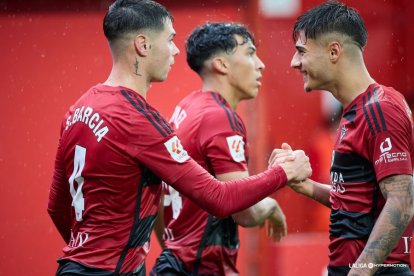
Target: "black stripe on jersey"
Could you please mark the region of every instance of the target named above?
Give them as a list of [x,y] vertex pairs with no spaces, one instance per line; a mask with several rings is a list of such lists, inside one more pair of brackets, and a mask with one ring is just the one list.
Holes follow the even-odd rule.
[[152,173],[147,169],[144,169],[138,187],[136,203],[134,218],[134,222],[130,234],[129,239],[126,245],[121,254],[114,273],[114,276],[121,276],[120,271],[125,260],[125,258],[129,250],[138,247],[143,246],[146,242],[150,240],[151,232],[157,215],[150,215],[140,220],[141,203],[142,199],[143,189],[146,183],[149,182],[148,177],[153,178],[151,177]]
[[378,87],[374,88],[374,98],[375,102],[378,112],[378,113],[380,117],[383,130],[386,131],[387,129],[385,121],[380,104],[379,103],[377,89],[378,91]]
[[352,123],[353,123],[356,116],[356,112],[357,104],[354,104],[343,116],[345,119]]
[[202,260],[202,254],[204,249],[209,246],[222,246],[231,249],[235,249],[239,247],[238,227],[231,216],[223,219],[219,219],[211,215],[208,216],[208,221],[205,228],[202,239],[198,248],[195,262],[194,266],[193,275],[198,275],[198,269],[201,264]]
[[226,102],[224,98],[220,95],[215,93],[211,93],[213,97],[216,101],[225,111],[233,131],[237,131],[241,133],[245,133],[243,125],[241,122],[241,120],[238,116],[237,113],[231,110],[226,106]]
[[[145,116],[148,120],[158,131],[163,137],[166,137],[168,133],[168,131],[161,125],[162,126],[159,125],[155,122],[154,121],[145,109],[138,105],[130,96],[131,96],[127,91],[123,90],[121,90],[122,95],[134,106],[136,110]],[[141,105],[143,103],[137,102]],[[167,133],[167,134],[165,133],[166,131]]]
[[173,133],[173,131],[170,125],[162,116],[157,110],[155,110],[149,106],[148,102],[142,102],[142,98],[141,100],[137,95],[134,94],[134,96],[138,102],[139,101],[143,106],[145,103],[146,110],[148,110],[152,115],[158,123],[158,124],[162,125],[167,132],[169,134]]
[[336,237],[340,237],[346,239],[363,239],[368,238],[374,226],[375,220],[371,213],[350,212],[342,210],[332,210],[330,216],[330,235]]
[[381,129],[378,122],[377,117],[374,110],[373,105],[374,107],[374,103],[372,100],[371,102],[372,98],[371,92],[368,92],[368,106],[371,113],[372,118],[374,122],[377,132],[380,132],[381,130]]
[[239,132],[241,133],[245,133],[245,132],[241,119],[236,112],[233,112],[233,116],[234,120],[235,121]]
[[233,121],[231,119],[229,111],[225,105],[223,101],[220,101],[219,95],[215,93],[211,93],[211,94],[213,98],[224,110],[226,114],[230,124],[233,131],[235,131],[235,127]]
[[368,113],[366,109],[366,99],[364,95],[363,98],[363,109],[364,115],[368,125],[370,131],[373,136],[375,133],[375,132],[371,124],[370,119]]
[[371,182],[371,183],[376,181],[376,177],[374,168],[371,162],[360,156],[356,154],[348,153],[343,153],[335,151],[334,155],[334,159],[333,163],[331,167],[331,174],[334,173],[341,174],[343,181],[347,183],[364,182]]
[[196,257],[194,264],[193,270],[191,274],[192,275],[198,275],[198,270],[200,266],[201,262],[202,253],[205,247],[206,247],[206,243],[208,238],[208,229],[210,229],[210,226],[212,222],[213,216],[209,215],[208,216],[208,220],[199,246],[197,250]]

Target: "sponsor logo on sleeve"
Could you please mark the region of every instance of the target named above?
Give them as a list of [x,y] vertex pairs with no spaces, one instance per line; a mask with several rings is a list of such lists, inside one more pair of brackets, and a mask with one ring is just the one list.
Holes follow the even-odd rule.
[[388,137],[380,144],[380,148],[381,154],[377,160],[375,161],[375,165],[377,165],[381,163],[388,163],[400,161],[407,161],[408,159],[408,154],[405,152],[392,152],[393,147],[391,139]]
[[177,136],[174,136],[166,142],[164,144],[170,154],[173,159],[180,163],[182,163],[189,159],[189,155],[188,154],[185,150],[181,144],[181,143]]
[[238,162],[242,162],[245,161],[245,157],[244,144],[243,137],[238,135],[234,135],[226,138],[228,144],[229,150],[234,161]]

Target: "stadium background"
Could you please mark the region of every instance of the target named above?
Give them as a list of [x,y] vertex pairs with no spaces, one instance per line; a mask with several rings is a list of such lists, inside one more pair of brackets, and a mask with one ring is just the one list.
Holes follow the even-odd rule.
[[[57,265],[55,261],[60,255],[64,244],[46,212],[48,194],[61,119],[69,106],[91,85],[105,80],[110,70],[111,58],[102,30],[102,20],[110,1],[102,0],[55,1],[51,0],[26,1],[22,0],[0,0],[0,77],[1,83],[0,118],[0,247],[0,275],[54,275]],[[305,94],[301,76],[289,67],[294,50],[291,33],[294,20],[303,11],[321,2],[316,0],[166,0],[160,2],[169,8],[175,18],[174,26],[177,32],[176,43],[181,51],[167,80],[161,84],[153,84],[148,97],[150,102],[168,118],[177,102],[189,92],[200,87],[200,79],[186,66],[184,43],[186,37],[194,27],[207,21],[237,21],[245,23],[255,34],[259,55],[266,65],[262,88],[257,99],[241,105],[239,111],[247,125],[251,149],[250,170],[254,173],[264,170],[270,150],[288,140],[294,148],[302,148],[308,151],[314,168],[314,179],[328,182],[332,130],[327,127],[327,117],[322,93]],[[328,222],[329,212],[314,202],[285,189],[277,193],[276,197],[287,215],[289,234],[279,245],[268,242],[262,229],[250,229],[241,231],[241,249],[238,264],[242,275],[322,275],[327,262]],[[414,37],[410,32],[414,10],[414,0],[350,0],[345,2],[359,10],[365,19],[369,34],[365,55],[368,68],[374,78],[383,84],[393,86],[406,95],[412,105],[414,98],[414,50]],[[153,236],[152,248],[147,261],[149,271],[160,250]]]

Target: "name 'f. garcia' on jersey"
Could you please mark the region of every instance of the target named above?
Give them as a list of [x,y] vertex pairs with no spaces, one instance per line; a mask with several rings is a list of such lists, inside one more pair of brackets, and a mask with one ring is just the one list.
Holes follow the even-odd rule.
[[82,106],[74,110],[73,118],[70,114],[66,120],[66,126],[65,130],[68,130],[69,127],[78,122],[81,122],[87,125],[92,131],[97,138],[97,141],[100,142],[103,137],[108,133],[109,129],[105,124],[104,120],[99,118],[101,118],[98,112],[93,113],[93,108],[89,107]]

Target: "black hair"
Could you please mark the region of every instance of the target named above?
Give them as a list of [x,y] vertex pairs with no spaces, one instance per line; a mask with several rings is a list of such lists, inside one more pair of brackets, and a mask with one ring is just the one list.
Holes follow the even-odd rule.
[[367,41],[367,31],[363,20],[359,13],[355,9],[337,1],[328,1],[309,10],[299,17],[298,17],[293,29],[293,38],[295,43],[301,30],[304,32],[306,38],[316,39],[321,35],[335,32],[346,35],[352,39],[359,47],[361,49],[363,49]]
[[116,0],[109,8],[105,16],[103,23],[103,27],[104,33],[109,42],[114,41],[126,34],[144,29],[148,29],[161,31],[163,29],[165,21],[168,17],[173,22],[173,17],[167,9],[159,3],[149,0]]
[[254,44],[254,38],[253,36],[244,25],[236,23],[219,22],[221,23],[207,23],[196,28],[190,35],[187,40],[186,45],[187,62],[191,69],[200,74],[204,63],[207,60],[215,54],[220,52],[224,52],[230,54],[239,45],[236,39],[235,35],[240,35],[243,39],[242,45],[243,44],[251,40]]

